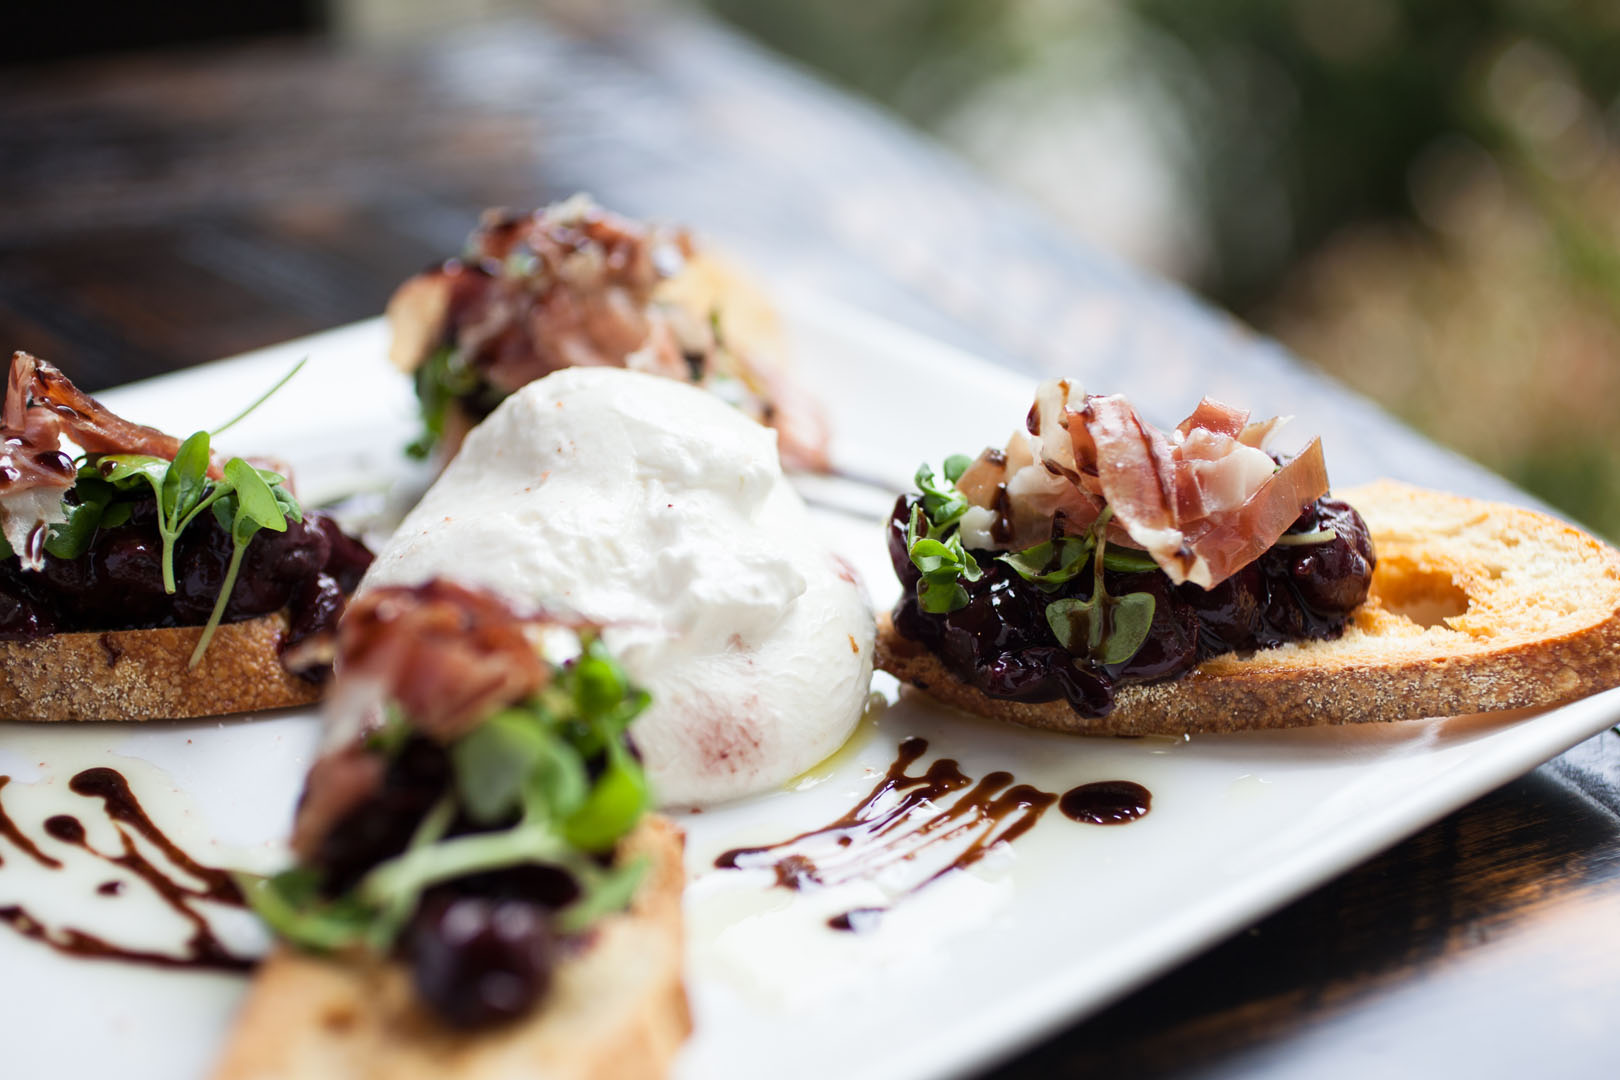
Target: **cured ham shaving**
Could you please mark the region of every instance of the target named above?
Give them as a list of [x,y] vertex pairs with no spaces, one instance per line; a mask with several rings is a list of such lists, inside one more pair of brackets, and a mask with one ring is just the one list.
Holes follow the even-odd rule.
[[719,333],[711,315],[723,301],[729,309],[734,295],[711,296],[709,286],[726,275],[707,260],[695,258],[691,239],[684,230],[644,224],[608,212],[581,196],[527,215],[489,214],[470,239],[466,256],[404,282],[388,305],[394,364],[413,372],[443,345],[453,346],[460,362],[502,396],[564,367],[615,366],[712,386],[757,421],[778,428],[784,460],[806,468],[827,469],[825,428],[817,411],[803,402],[803,393],[763,357],[741,353]]
[[380,587],[364,593],[351,603],[340,628],[337,667],[346,679],[380,686],[384,700],[397,704],[414,729],[446,743],[475,726],[496,709],[522,700],[545,686],[550,674],[530,635],[537,623],[519,617],[494,595],[438,580],[416,587]]
[[387,762],[380,756],[366,751],[361,743],[356,741],[321,757],[311,769],[298,807],[291,844],[294,851],[300,858],[312,858],[333,826],[369,799],[382,786]]
[[1122,396],[1085,395],[1065,381],[1042,384],[1029,418],[1030,439],[1015,438],[1005,451],[987,452],[960,478],[959,487],[975,506],[961,521],[965,545],[1014,551],[1062,534],[1080,534],[1090,529],[1104,506],[1113,508],[1108,538],[1148,553],[1172,581],[1213,588],[1270,548],[1299,516],[1302,509],[1329,490],[1319,439],[1280,467],[1261,447],[1282,422],[1281,418],[1250,424],[1247,412],[1205,398],[1178,427],[1167,433],[1142,420]]
[[13,355],[0,425],[0,528],[26,568],[40,570],[45,529],[66,519],[59,499],[76,481],[76,469],[62,449],[64,437],[83,451],[94,454],[133,453],[173,459],[180,441],[160,431],[125,420],[82,391],[52,365],[20,350]]
[[388,312],[395,336],[392,359],[404,369],[413,370],[446,340],[451,340],[466,362],[498,390],[507,394],[553,371],[572,366],[626,366],[631,355],[646,349],[642,364],[660,373],[690,376],[679,347],[668,329],[655,334],[655,313],[648,308],[657,285],[683,266],[691,250],[685,232],[642,225],[596,208],[586,200],[571,200],[531,215],[488,215],[469,241],[467,256],[405,282],[390,303]]

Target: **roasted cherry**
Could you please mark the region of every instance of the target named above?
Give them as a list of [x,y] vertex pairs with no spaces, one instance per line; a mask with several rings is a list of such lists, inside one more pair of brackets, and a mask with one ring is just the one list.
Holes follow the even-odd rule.
[[547,910],[523,900],[489,898],[444,892],[428,896],[417,911],[403,945],[418,994],[448,1026],[465,1029],[487,1028],[523,1017],[543,997],[551,981],[555,947]]

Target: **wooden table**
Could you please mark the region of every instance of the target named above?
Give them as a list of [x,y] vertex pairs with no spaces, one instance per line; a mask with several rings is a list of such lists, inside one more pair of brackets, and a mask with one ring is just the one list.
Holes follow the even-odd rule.
[[[1291,412],[1324,434],[1341,483],[1385,473],[1485,495],[1509,492],[1501,481],[1421,441],[1238,326],[1080,245],[1034,211],[993,190],[937,147],[708,24],[684,18],[586,40],[534,22],[453,33],[417,50],[382,52],[295,41],[0,73],[0,342],[42,353],[92,388],[130,380],[376,314],[398,279],[456,248],[482,206],[528,206],[582,189],[625,211],[694,223],[778,280],[820,289],[1024,371],[1064,373],[1131,394],[1162,419],[1181,415],[1205,389],[1265,412]],[[1606,732],[1439,823],[991,1074],[1002,1080],[1040,1076],[1347,1076],[1620,1075],[1620,1043],[1610,1031],[1620,1013],[1620,737]]]

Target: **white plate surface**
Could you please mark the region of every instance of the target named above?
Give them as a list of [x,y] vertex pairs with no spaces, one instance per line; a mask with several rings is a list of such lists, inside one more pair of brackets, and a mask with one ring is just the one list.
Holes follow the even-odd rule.
[[[1620,710],[1620,691],[1545,713],[1184,739],[1077,739],[985,726],[897,694],[893,679],[877,676],[877,704],[851,746],[789,790],[682,819],[688,831],[688,979],[697,1027],[677,1066],[681,1080],[758,1077],[927,1078],[967,1073],[1082,1015],[1426,824],[1610,725]],[[904,902],[872,933],[842,934],[824,928],[827,915],[883,899],[886,880],[797,895],[772,886],[768,873],[714,870],[714,857],[726,848],[774,841],[833,820],[865,793],[912,734],[976,778],[997,769],[1054,793],[1094,779],[1136,780],[1154,792],[1152,813],[1127,827],[1077,825],[1053,811],[1012,847]],[[273,866],[318,733],[313,713],[282,713],[264,717],[145,726],[0,727],[0,773],[14,777],[3,801],[33,836],[44,816],[84,802],[64,790],[68,776],[93,763],[123,767],[155,817],[206,863]],[[229,449],[278,454],[294,466],[307,502],[358,485],[405,488],[422,479],[397,453],[414,431],[414,403],[405,382],[385,366],[383,326],[373,321],[104,395],[128,416],[181,433],[219,423],[306,354],[308,369],[224,440]],[[67,959],[0,927],[0,1031],[7,1035],[5,1075],[174,1080],[205,1076],[245,985],[244,979]],[[1033,399],[1030,381],[842,307],[801,295],[787,305],[804,375],[834,415],[838,463],[850,471],[905,481],[919,459],[1001,443]],[[127,940],[173,940],[175,920],[136,891],[99,901],[79,876],[36,872],[0,840],[0,905],[23,901],[58,925],[94,925]],[[862,571],[879,608],[897,595],[876,524],[845,513],[818,512],[831,543]],[[45,839],[45,849],[70,860],[74,853]],[[833,493],[858,504],[862,492]]]

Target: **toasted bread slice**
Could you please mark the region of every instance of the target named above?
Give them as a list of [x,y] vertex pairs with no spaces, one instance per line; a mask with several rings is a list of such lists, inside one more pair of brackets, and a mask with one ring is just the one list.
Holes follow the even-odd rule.
[[394,962],[366,966],[279,949],[263,965],[249,994],[214,1080],[490,1080],[521,1077],[531,1080],[636,1080],[663,1076],[691,1026],[681,975],[682,833],[664,818],[648,817],[624,843],[621,856],[650,855],[653,864],[628,912],[598,922],[579,954],[561,963],[548,994],[530,1018],[516,1025],[470,1034],[446,1028],[417,1005],[407,971]]
[[1341,638],[1213,657],[1179,680],[1121,688],[1109,716],[1086,719],[1061,701],[1032,704],[993,699],[953,677],[928,649],[899,636],[886,616],[879,621],[877,666],[946,703],[976,714],[1033,727],[1083,734],[1177,734],[1409,719],[1561,704],[1620,684],[1620,553],[1569,525],[1529,510],[1383,481],[1337,493],[1358,509],[1369,525],[1378,558],[1370,594]]
[[321,687],[287,672],[278,649],[289,627],[285,611],[249,620],[221,624],[197,668],[191,669],[188,662],[203,630],[202,626],[56,634],[30,641],[0,642],[0,719],[32,722],[182,719],[310,704],[322,696]]

